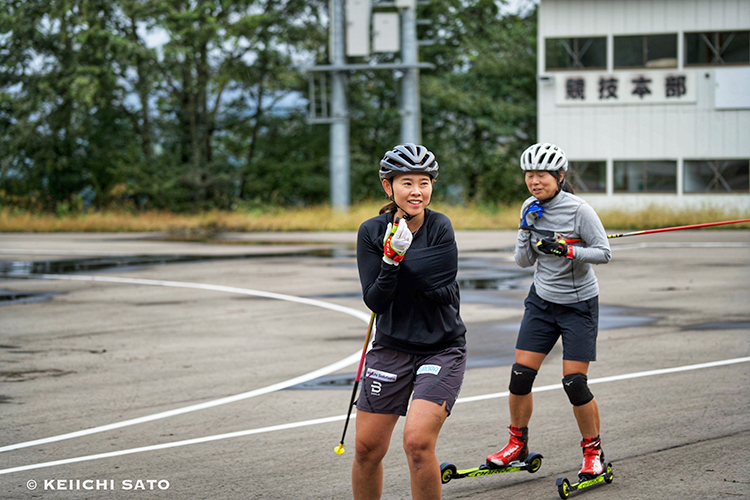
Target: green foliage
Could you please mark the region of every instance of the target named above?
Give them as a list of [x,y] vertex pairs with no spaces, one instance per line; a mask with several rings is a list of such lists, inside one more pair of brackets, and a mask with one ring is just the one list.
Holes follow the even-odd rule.
[[137,152],[131,143],[132,128],[121,102],[124,96],[117,82],[115,51],[111,49],[115,35],[112,24],[114,14],[108,1],[75,2],[68,0],[6,2],[0,17],[3,50],[0,50],[0,100],[4,105],[0,111],[0,138],[3,152],[0,161],[0,180],[11,195],[22,195],[42,209],[53,209],[59,205],[76,206],[78,199],[92,192],[101,193],[105,203],[109,189],[124,180],[124,170],[139,163]]
[[[298,206],[319,204],[328,200],[328,126],[307,124],[302,106],[308,83],[303,65],[327,62],[327,0],[5,0],[0,6],[0,188],[2,204],[66,215],[92,208],[163,209],[190,211],[274,204]],[[521,176],[517,174],[517,156],[535,137],[535,81],[536,17],[502,16],[494,0],[433,0],[418,13],[433,24],[420,27],[420,37],[438,42],[421,49],[421,59],[437,64],[437,70],[421,72],[423,143],[436,151],[442,168],[437,198],[453,202],[504,203],[522,196]],[[351,120],[351,181],[353,201],[383,197],[375,172],[383,152],[399,142],[399,80],[389,71],[350,73],[348,83]],[[374,56],[367,61],[398,61],[398,54]],[[154,47],[154,37],[167,41]]]
[[525,195],[522,178],[518,173],[518,157],[527,146],[536,140],[536,17],[534,12],[527,16],[511,15],[501,16],[496,2],[481,0],[468,3],[456,0],[434,0],[425,15],[435,20],[424,36],[442,41],[423,50],[423,59],[437,62],[438,68],[433,72],[425,72],[421,79],[424,142],[434,145],[446,168],[446,181],[461,188],[464,198],[478,202],[507,203]]

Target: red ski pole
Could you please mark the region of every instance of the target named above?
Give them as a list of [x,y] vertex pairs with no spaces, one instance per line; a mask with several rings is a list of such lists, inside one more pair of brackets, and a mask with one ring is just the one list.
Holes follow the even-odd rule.
[[[607,236],[609,239],[616,238],[639,235],[643,235],[664,232],[693,229],[715,226],[750,222],[750,219],[742,219],[738,220],[726,221],[698,224],[681,226],[662,228],[647,230],[615,234],[611,234]],[[564,239],[566,243],[573,243],[580,242],[580,239]]]
[[374,311],[371,315],[369,324],[359,364],[356,374],[354,386],[351,397],[342,437],[340,443],[335,448],[335,453],[340,455],[344,453],[344,439],[350,419],[351,414],[354,401],[361,376],[367,350],[369,343],[375,317]]
[[738,220],[726,221],[689,225],[672,227],[655,229],[608,235],[608,238],[614,238],[630,236],[650,234],[663,232],[693,229],[715,226],[740,223],[750,222],[750,219],[742,219]]

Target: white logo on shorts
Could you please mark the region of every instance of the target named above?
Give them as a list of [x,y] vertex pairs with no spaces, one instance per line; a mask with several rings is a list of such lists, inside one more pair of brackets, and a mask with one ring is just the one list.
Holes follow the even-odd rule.
[[366,378],[369,378],[386,382],[394,382],[397,380],[397,376],[398,375],[369,368],[368,367],[366,374]]
[[382,387],[381,383],[377,381],[373,381],[371,385],[371,393],[374,395],[379,395],[381,391]]
[[441,370],[441,366],[437,365],[422,365],[417,371],[417,375],[419,375],[425,373],[429,374],[438,375],[439,371]]

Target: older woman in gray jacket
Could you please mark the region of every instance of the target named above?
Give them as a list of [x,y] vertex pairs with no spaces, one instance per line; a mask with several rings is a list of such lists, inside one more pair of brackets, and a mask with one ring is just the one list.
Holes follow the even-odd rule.
[[[516,460],[524,460],[528,453],[528,425],[533,411],[532,388],[537,371],[560,336],[563,344],[563,386],[571,403],[582,436],[583,464],[578,476],[583,480],[593,478],[603,473],[604,456],[600,440],[600,421],[598,405],[587,384],[587,374],[590,362],[595,360],[598,328],[598,302],[599,288],[592,264],[604,264],[610,261],[611,253],[606,233],[595,211],[583,200],[575,195],[565,179],[568,163],[565,153],[556,146],[547,143],[531,145],[521,156],[521,166],[525,173],[525,181],[531,196],[523,203],[514,260],[521,268],[536,265],[533,283],[525,303],[525,310],[516,345],[515,363],[512,368],[509,387],[510,427],[510,441],[503,449],[487,457],[488,467],[503,467]],[[576,240],[574,245],[565,240]]]

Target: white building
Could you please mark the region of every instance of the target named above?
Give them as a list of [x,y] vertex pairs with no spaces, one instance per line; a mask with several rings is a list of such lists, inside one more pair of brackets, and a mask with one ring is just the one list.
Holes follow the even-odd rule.
[[597,209],[644,208],[653,205],[676,208],[695,207],[718,207],[746,213],[750,210],[750,0],[541,0],[539,8],[538,65],[538,141],[556,143],[568,154],[575,190]]

